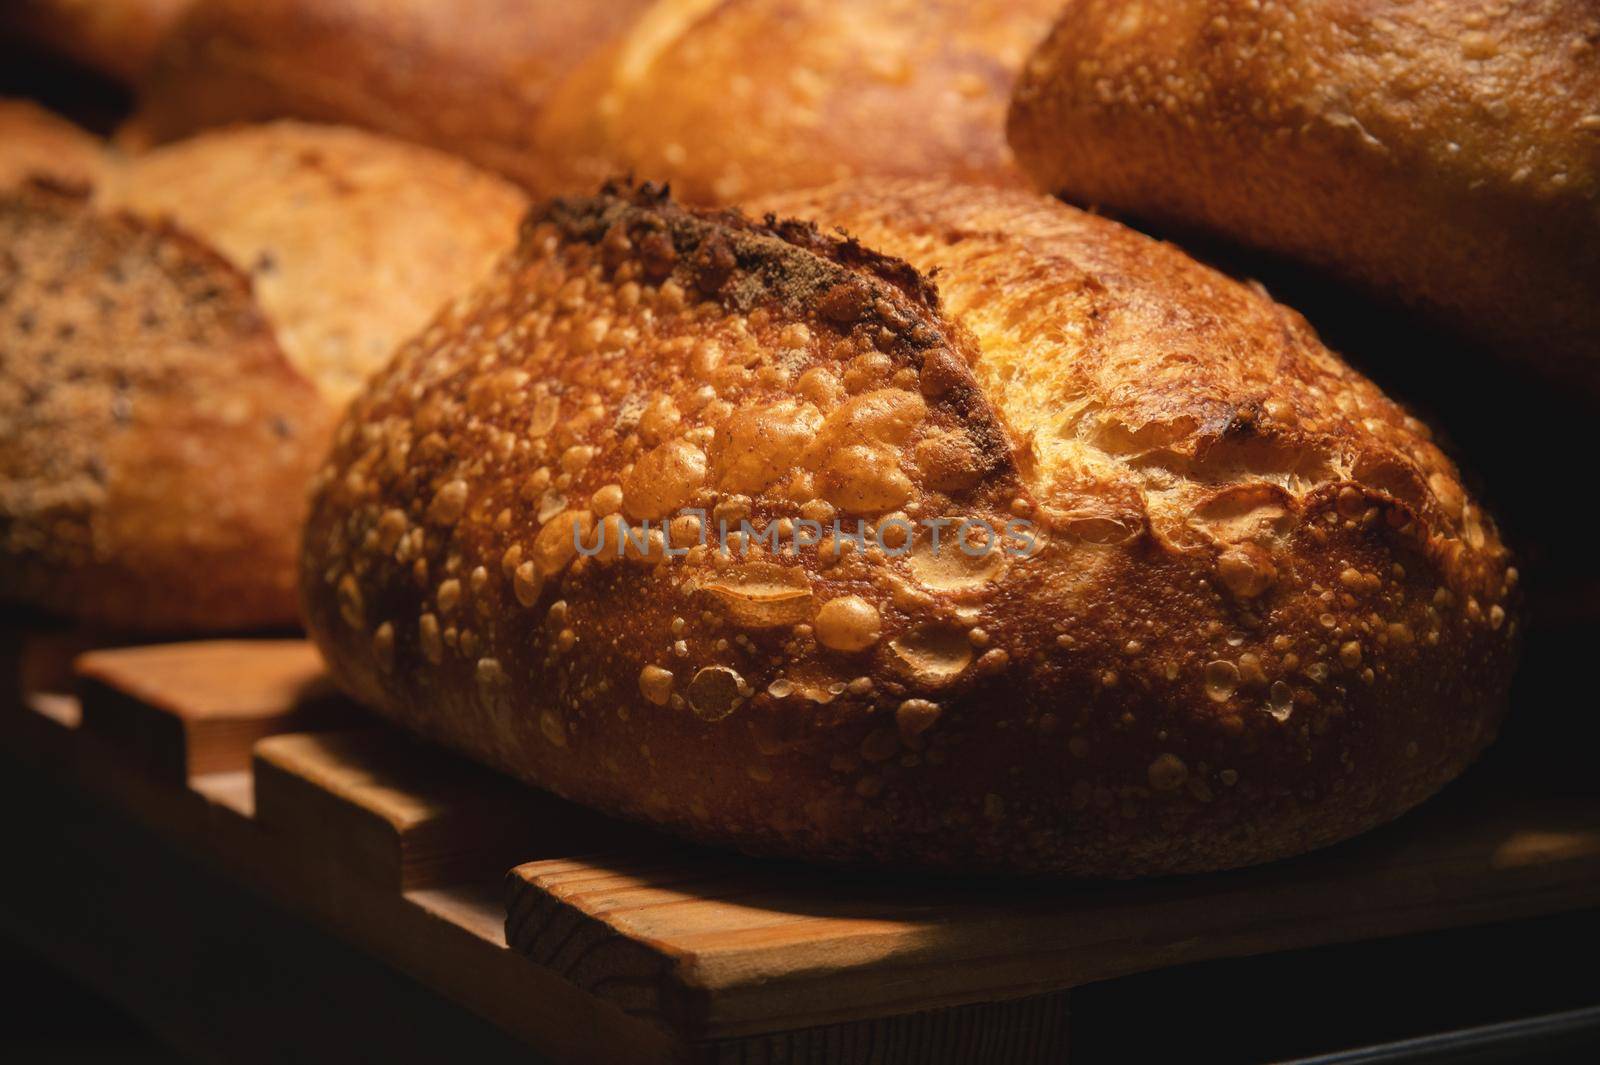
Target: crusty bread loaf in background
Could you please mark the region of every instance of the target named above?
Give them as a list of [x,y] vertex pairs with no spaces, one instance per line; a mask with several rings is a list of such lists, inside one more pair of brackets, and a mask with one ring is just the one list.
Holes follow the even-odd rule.
[[440,153],[352,129],[285,121],[203,134],[133,159],[106,179],[98,198],[102,206],[167,218],[201,237],[250,274],[257,297],[289,359],[335,402],[340,402],[403,341],[427,323],[441,301],[478,278],[512,243],[525,198],[503,180]]
[[14,186],[35,177],[85,188],[93,184],[105,165],[104,147],[97,138],[68,121],[29,101],[0,98],[0,189]]
[[541,192],[593,188],[598,181],[628,172],[672,181],[681,198],[727,201],[772,190],[816,185],[853,174],[940,176],[986,182],[1021,182],[1003,138],[1004,109],[1016,71],[1047,30],[1061,0],[606,0],[585,4],[475,0],[443,6],[422,0],[200,0],[169,41],[144,91],[135,137],[162,140],[228,121],[290,115],[362,125],[457,152]]
[[454,0],[198,0],[168,40],[145,85],[133,139],[162,142],[211,126],[281,117],[294,117],[366,127],[449,151],[526,182],[542,176],[542,163],[534,135],[542,105],[562,77],[648,6],[652,0]]
[[242,271],[187,235],[159,223],[96,211],[80,196],[29,186],[0,195],[0,271],[0,578],[0,598],[103,625],[136,629],[226,628],[286,621],[293,617],[284,584],[299,515],[296,500],[335,413],[284,357]]
[[218,630],[293,624],[297,616],[293,565],[307,475],[327,446],[332,421],[349,392],[445,300],[480,277],[513,241],[524,199],[512,187],[453,158],[358,131],[280,123],[210,134],[108,169],[93,201],[27,186],[4,198],[0,331],[0,599],[44,608],[100,626],[157,632]]
[[[1513,663],[1515,575],[1495,530],[1422,426],[1321,346],[1302,319],[1265,296],[1121,226],[1024,192],[893,182],[795,195],[772,207],[863,235],[862,245],[804,224],[686,212],[648,187],[550,203],[529,217],[519,248],[483,286],[450,306],[357,396],[317,479],[301,568],[308,627],[342,686],[392,719],[559,794],[705,841],[795,857],[934,868],[1127,876],[1239,866],[1330,844],[1401,813],[1455,776],[1494,736]],[[1011,551],[953,548],[961,519],[1032,522],[1038,539]],[[837,535],[792,551],[800,521],[871,523],[867,547]],[[950,517],[941,552],[924,521]]]
[[1350,2],[1185,0],[1157,3],[1081,0],[1071,4],[1020,80],[1010,119],[1010,138],[1020,160],[1044,189],[1167,227],[1201,230],[1316,265],[1393,300],[1419,305],[1460,333],[1487,340],[1520,362],[1593,387],[1600,385],[1600,7],[1589,0],[1535,0],[1511,4],[1481,0],[1354,0]]
[[562,188],[588,189],[621,172],[670,181],[676,198],[700,202],[731,202],[778,190],[809,187],[859,175],[937,177],[983,183],[1022,183],[1003,138],[1004,110],[1015,75],[1058,11],[1059,0],[674,0],[657,4],[616,43],[569,79],[544,113],[541,142]]
[[138,79],[145,71],[161,40],[192,0],[9,0],[0,7],[0,29],[18,34],[106,76],[128,84]]

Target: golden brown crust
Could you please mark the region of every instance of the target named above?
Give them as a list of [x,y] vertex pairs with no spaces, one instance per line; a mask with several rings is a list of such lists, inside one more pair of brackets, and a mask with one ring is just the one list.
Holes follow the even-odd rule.
[[532,138],[543,101],[568,71],[649,5],[650,0],[592,0],[580,3],[479,0],[198,0],[167,42],[141,92],[138,136],[161,143],[215,125],[289,117],[361,126],[443,149],[525,182],[539,181],[545,164]]
[[192,0],[11,0],[0,15],[0,24],[118,81],[133,83],[145,71],[164,36]]
[[1514,4],[1441,0],[1272,0],[1177,0],[1158,4],[1084,0],[1071,4],[1020,80],[1010,118],[1010,138],[1024,167],[1048,190],[1161,223],[1201,229],[1330,269],[1385,296],[1419,304],[1447,323],[1489,340],[1529,364],[1593,386],[1600,378],[1600,8],[1589,0],[1543,0]]
[[342,403],[397,346],[427,323],[440,302],[478,280],[511,244],[527,201],[514,186],[452,157],[357,130],[284,121],[207,133],[133,159],[106,181],[97,199],[104,206],[167,219],[198,235],[251,275],[255,293],[289,358],[335,404]]
[[[1420,426],[1319,345],[1303,322],[1262,295],[1115,224],[1027,194],[920,183],[793,195],[780,209],[848,227],[916,268],[800,224],[685,212],[647,189],[555,203],[531,216],[518,251],[480,290],[452,306],[356,399],[314,493],[301,574],[309,628],[344,686],[397,721],[576,800],[755,852],[948,869],[1132,875],[1234,866],[1321,846],[1399,814],[1459,772],[1494,734],[1513,657],[1512,572],[1495,531]],[[1036,546],[971,555],[895,524],[943,517],[1034,522]],[[796,523],[868,520],[884,545],[793,545]],[[727,553],[687,545],[686,505],[757,535]],[[616,559],[617,522],[668,518],[675,535],[636,540]],[[936,267],[948,301],[942,310],[925,275]]]
[[287,122],[208,134],[109,169],[89,206],[65,207],[33,189],[11,204],[6,319],[0,326],[0,357],[8,387],[0,396],[0,424],[7,435],[5,555],[0,557],[0,594],[114,628],[201,631],[292,625],[298,617],[293,574],[305,484],[347,395],[445,300],[475,282],[513,241],[525,200],[511,185],[438,153],[365,133]]
[[1020,183],[1002,134],[1004,105],[1023,59],[1044,34],[1060,0],[865,0],[842,7],[831,0],[621,0],[576,4],[478,0],[444,6],[420,0],[201,0],[170,41],[143,95],[140,134],[160,141],[218,123],[288,115],[362,125],[453,151],[542,193],[584,190],[621,172],[672,181],[680,199],[721,203],[773,190],[812,186],[855,174],[942,176],[985,183]]
[[291,560],[304,484],[326,440],[334,414],[282,355],[242,273],[203,245],[169,227],[94,211],[78,196],[32,185],[0,195],[0,454],[0,598],[44,607],[103,626],[151,631],[246,627],[287,621],[295,616]]
[[85,188],[93,186],[106,165],[104,147],[97,138],[68,121],[28,101],[0,98],[0,188],[12,187],[35,177]]
[[843,8],[828,0],[666,0],[570,79],[544,113],[540,142],[556,170],[548,190],[586,188],[621,171],[671,182],[675,196],[691,202],[726,203],[779,190],[810,187],[858,175],[938,177],[1007,185],[1020,182],[1002,135],[1004,107],[1015,75],[1059,8],[1059,0],[867,0]]

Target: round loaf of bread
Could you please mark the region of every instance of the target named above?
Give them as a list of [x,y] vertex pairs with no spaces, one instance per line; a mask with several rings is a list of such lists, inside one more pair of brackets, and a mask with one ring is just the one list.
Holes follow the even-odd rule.
[[571,76],[543,113],[540,140],[552,175],[539,189],[586,190],[622,172],[669,180],[678,200],[726,204],[780,190],[811,187],[856,176],[937,177],[983,183],[1023,184],[1003,137],[1005,105],[1024,59],[1047,32],[1060,0],[859,0],[844,6],[833,0],[665,0]]
[[96,211],[83,197],[38,186],[0,194],[0,480],[0,598],[111,628],[156,630],[245,627],[293,619],[284,584],[295,540],[296,500],[316,462],[314,448],[326,440],[335,413],[284,356],[241,271],[194,238],[160,223]]
[[450,306],[355,399],[315,485],[301,571],[308,626],[340,683],[358,699],[404,725],[578,802],[756,853],[947,870],[1129,876],[1241,866],[1329,844],[1400,814],[1457,775],[1494,736],[1513,664],[1515,572],[1491,522],[1420,424],[1320,345],[1304,321],[1263,294],[1114,223],[1025,192],[894,182],[798,194],[773,209],[848,229],[862,240],[828,237],[812,224],[685,211],[648,187],[550,203],[529,217],[518,249],[484,285]]
[[203,239],[251,276],[254,292],[292,363],[337,405],[342,404],[366,376],[432,317],[439,304],[480,278],[514,242],[518,221],[528,205],[523,195],[505,181],[441,153],[349,128],[282,121],[206,133],[137,157],[105,178],[97,198],[101,206],[169,220]]
[[0,597],[114,629],[187,632],[291,625],[296,620],[295,559],[307,477],[326,449],[333,422],[348,394],[447,298],[479,279],[513,242],[524,199],[508,184],[435,152],[353,131],[285,123],[207,135],[106,170],[93,200],[33,186],[16,189],[0,205]]
[[1389,298],[1419,306],[1460,332],[1491,342],[1517,360],[1565,379],[1600,387],[1600,8],[1588,0],[1534,0],[1512,4],[1482,0],[1166,0],[1162,3],[1080,0],[1073,2],[1021,77],[1010,117],[1010,139],[1022,165],[1050,192],[1173,228],[1201,230],[1317,266]]
[[103,146],[97,138],[68,121],[28,101],[0,98],[0,190],[34,178],[81,187],[91,186],[104,168],[106,160]]

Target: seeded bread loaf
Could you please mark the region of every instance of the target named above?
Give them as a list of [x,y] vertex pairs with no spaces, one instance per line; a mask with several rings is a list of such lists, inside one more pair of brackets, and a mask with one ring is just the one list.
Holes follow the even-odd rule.
[[1299,316],[1167,246],[1031,193],[890,183],[796,195],[773,208],[863,235],[839,240],[808,224],[688,211],[648,188],[552,202],[529,216],[518,250],[474,293],[455,302],[355,399],[315,485],[301,571],[308,628],[346,690],[399,723],[574,800],[750,852],[911,867],[1125,876],[1232,867],[1325,845],[1398,815],[1456,776],[1494,736],[1513,663],[1515,574],[1495,530],[1422,426],[1322,347]]
[[1562,379],[1600,387],[1600,6],[1589,0],[1533,0],[1511,4],[1486,0],[1165,0],[1161,3],[1080,0],[1071,4],[1020,80],[1010,117],[1010,139],[1023,165],[1047,191],[1170,227],[1204,231],[1312,264],[1391,299],[1417,305],[1440,321]]
[[207,133],[138,157],[105,180],[99,198],[103,206],[169,219],[201,237],[251,276],[254,291],[291,361],[335,403],[341,405],[368,374],[429,320],[439,304],[476,280],[512,245],[526,199],[506,182],[444,154],[353,129],[284,121]]
[[138,135],[161,140],[227,121],[289,115],[356,124],[446,148],[542,192],[592,190],[599,181],[630,172],[671,180],[680,199],[725,202],[771,190],[812,186],[855,174],[934,176],[1021,184],[1003,137],[1004,108],[1021,62],[1047,31],[1061,0],[606,0],[581,4],[479,0],[443,5],[424,0],[199,0],[163,52],[143,93]]
[[438,304],[479,278],[513,239],[523,200],[510,186],[445,156],[363,133],[287,123],[211,134],[106,170],[93,200],[34,185],[0,198],[0,598],[118,629],[185,632],[290,625],[297,617],[294,571],[305,487],[345,398]]
[[95,137],[66,120],[28,101],[0,98],[0,189],[14,186],[35,177],[79,187],[91,186],[106,164],[103,146]]
[[241,271],[201,243],[167,225],[93,210],[83,195],[29,186],[0,195],[0,594],[3,599],[118,628],[238,627],[292,619],[283,578],[291,562],[297,514],[293,502],[315,464],[313,447],[326,440],[334,414],[284,356]]

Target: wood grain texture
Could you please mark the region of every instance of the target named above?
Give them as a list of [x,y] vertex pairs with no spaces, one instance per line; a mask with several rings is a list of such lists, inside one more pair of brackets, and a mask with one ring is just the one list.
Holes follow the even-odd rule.
[[[423,982],[263,894],[260,882],[234,875],[171,845],[136,815],[63,779],[24,765],[24,751],[0,750],[0,826],[14,860],[0,886],[0,935],[116,1004],[172,1052],[131,1055],[97,1049],[84,1054],[104,1060],[223,1065],[350,1065],[357,1062],[421,1065],[444,1061],[489,1065],[526,1065],[537,1058],[526,1043]],[[15,1025],[29,1029],[29,989],[7,1002],[7,1061],[71,1060],[50,1048],[19,1043]],[[57,1006],[64,1029],[82,1008],[70,997]]]
[[302,641],[296,640],[256,640],[248,641],[212,641],[92,651],[77,658],[76,667],[83,693],[84,728],[164,779],[182,783],[200,775],[248,768],[254,742],[275,733],[337,726],[350,720],[352,710],[326,679],[318,655]]
[[[108,802],[157,834],[485,1018],[553,1061],[743,1063],[1064,1061],[1076,986],[1118,975],[1197,961],[1557,912],[1600,904],[1600,795],[1527,796],[1496,776],[1474,776],[1403,822],[1317,855],[1236,873],[1121,884],[885,877],[753,860],[688,848],[669,839],[615,826],[381,727],[273,737],[259,742],[254,765],[180,779],[154,772],[128,748],[28,709],[0,715],[4,748],[72,792]],[[103,719],[108,699],[143,704],[150,715],[283,704],[305,662],[303,644],[284,641],[159,647],[84,655],[86,722]],[[534,860],[512,870],[504,900],[492,870],[512,852]]]
[[900,1062],[922,1065],[944,1065],[963,1062],[1002,1062],[1014,1065],[1066,1062],[1069,1049],[1069,993],[1055,993],[1007,1002],[978,1004],[700,1044],[693,1060],[711,1065],[791,1065],[795,1063],[841,1063],[845,1065],[885,1065]]
[[1576,908],[1600,902],[1600,799],[1591,796],[1519,802],[1502,795],[1468,796],[1460,802],[1441,802],[1392,827],[1329,851],[1254,870],[1129,884],[907,880],[701,856],[541,861],[512,872],[506,933],[511,946],[629,1012],[705,1040],[843,1023],[879,1015],[1036,995],[1138,971],[1197,961],[1393,935]]
[[[108,805],[214,868],[421,982],[428,989],[495,1023],[535,1054],[560,1063],[663,1062],[680,1060],[667,1033],[627,1017],[619,1009],[505,949],[502,906],[497,881],[456,883],[410,891],[376,883],[355,864],[256,819],[253,776],[247,763],[242,770],[200,774],[187,782],[153,771],[136,753],[77,726],[25,708],[0,715],[0,748],[71,791]],[[250,646],[210,644],[220,669],[231,662],[238,699],[262,698],[258,673],[248,668]],[[108,675],[103,684],[85,684],[86,717],[100,715],[102,698],[159,699],[162,685],[134,682],[139,694],[120,689],[124,680]],[[214,928],[190,941],[215,943],[231,934]],[[305,1061],[336,1060],[308,1044]],[[112,978],[128,981],[126,970]]]
[[454,883],[491,881],[528,854],[592,849],[597,834],[610,842],[627,828],[522,787],[390,729],[314,733],[270,737],[256,745],[254,758],[255,812],[262,824],[338,860],[344,866],[374,881],[403,891]]

